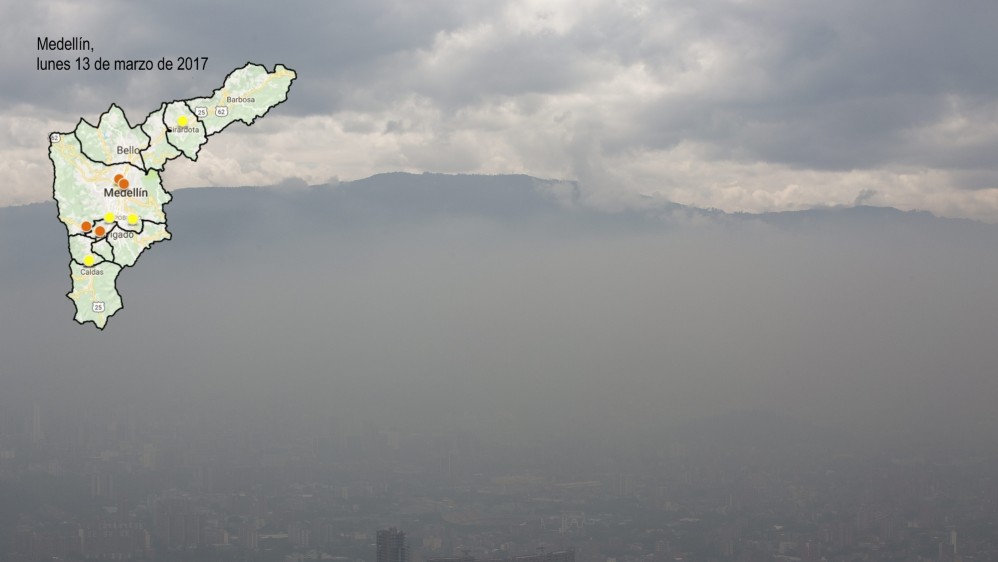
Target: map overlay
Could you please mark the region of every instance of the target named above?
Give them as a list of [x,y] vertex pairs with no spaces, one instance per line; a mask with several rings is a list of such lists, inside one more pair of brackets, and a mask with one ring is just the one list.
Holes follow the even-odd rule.
[[124,304],[115,284],[122,270],[134,265],[141,254],[155,243],[170,239],[164,207],[173,198],[163,187],[161,175],[167,162],[182,156],[196,162],[200,150],[210,137],[237,121],[250,125],[286,99],[296,72],[278,63],[270,73],[263,65],[250,63],[230,73],[212,96],[164,102],[138,125],[131,125],[120,107],[113,103],[94,126],[82,118],[72,132],[49,134],[49,156],[54,168],[53,196],[57,204],[59,219],[67,229],[72,289],[67,295],[76,305],[75,320],[81,324],[92,321],[100,330]]

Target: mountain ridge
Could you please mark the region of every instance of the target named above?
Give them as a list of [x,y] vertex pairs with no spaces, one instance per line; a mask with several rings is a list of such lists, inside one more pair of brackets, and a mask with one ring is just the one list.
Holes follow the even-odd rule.
[[[397,208],[434,214],[475,210],[503,216],[515,215],[517,210],[526,211],[523,203],[532,202],[536,207],[530,210],[571,210],[597,215],[612,215],[620,217],[662,219],[680,212],[692,216],[742,221],[758,221],[784,227],[799,227],[833,218],[844,218],[859,222],[887,217],[912,222],[942,221],[953,224],[995,226],[991,223],[969,218],[945,217],[923,210],[904,210],[889,206],[845,205],[781,211],[751,212],[730,212],[718,209],[692,206],[666,201],[641,207],[625,207],[619,210],[601,209],[582,200],[578,183],[571,180],[546,179],[522,174],[459,174],[388,172],[350,181],[289,187],[281,185],[273,186],[197,187],[174,188],[171,192],[181,191],[187,197],[196,192],[207,198],[219,193],[247,195],[251,193],[280,194],[294,198],[307,194],[340,197],[346,193],[348,202],[368,211],[380,205],[383,209]],[[22,209],[51,205],[50,201],[0,207],[0,216]],[[570,189],[568,194],[556,192],[566,188]]]

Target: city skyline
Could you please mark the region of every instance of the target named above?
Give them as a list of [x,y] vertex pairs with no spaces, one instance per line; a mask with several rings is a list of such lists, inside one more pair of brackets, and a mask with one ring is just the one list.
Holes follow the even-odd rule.
[[37,0],[0,6],[0,352],[0,562],[998,562],[998,121],[998,3],[983,1],[607,0],[171,2]]

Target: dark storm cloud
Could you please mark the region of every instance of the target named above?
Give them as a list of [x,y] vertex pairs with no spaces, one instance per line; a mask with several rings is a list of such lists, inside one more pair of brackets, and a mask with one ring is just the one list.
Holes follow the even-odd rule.
[[[976,120],[982,125],[997,123],[984,100],[993,106],[998,89],[998,62],[990,55],[998,46],[998,40],[987,22],[998,20],[998,5],[980,2],[951,7],[932,2],[838,3],[770,2],[728,11],[718,9],[723,3],[713,2],[711,7],[690,12],[687,41],[707,41],[730,57],[729,64],[710,86],[680,95],[666,94],[637,113],[649,125],[642,140],[652,147],[667,147],[690,138],[712,144],[722,155],[822,169],[845,170],[898,162],[944,167],[955,150],[932,135],[918,136],[914,133],[955,114]],[[953,98],[969,101],[963,108],[952,108]],[[666,82],[676,73],[665,68],[660,77]],[[658,15],[666,18],[668,7]]]

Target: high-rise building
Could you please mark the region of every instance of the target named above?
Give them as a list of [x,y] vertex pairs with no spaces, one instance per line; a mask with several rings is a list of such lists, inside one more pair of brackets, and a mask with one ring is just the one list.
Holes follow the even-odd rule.
[[115,500],[116,498],[114,478],[113,474],[108,471],[99,471],[91,475],[91,497],[95,499]]
[[259,532],[254,522],[248,521],[242,524],[239,529],[239,544],[249,550],[256,551],[259,547]]
[[41,417],[41,410],[39,404],[35,403],[32,408],[31,438],[33,443],[40,443],[44,438],[44,434],[42,430]]
[[192,500],[178,498],[174,499],[162,499],[156,502],[153,514],[153,520],[155,537],[160,545],[168,549],[189,549],[196,548],[201,545],[202,515],[196,510]]
[[377,532],[376,545],[376,562],[408,562],[408,551],[405,538],[405,533],[393,527],[388,529],[380,530]]
[[290,544],[297,549],[303,549],[311,547],[312,540],[311,537],[312,533],[311,526],[308,522],[298,521],[290,523],[288,527],[288,539]]

